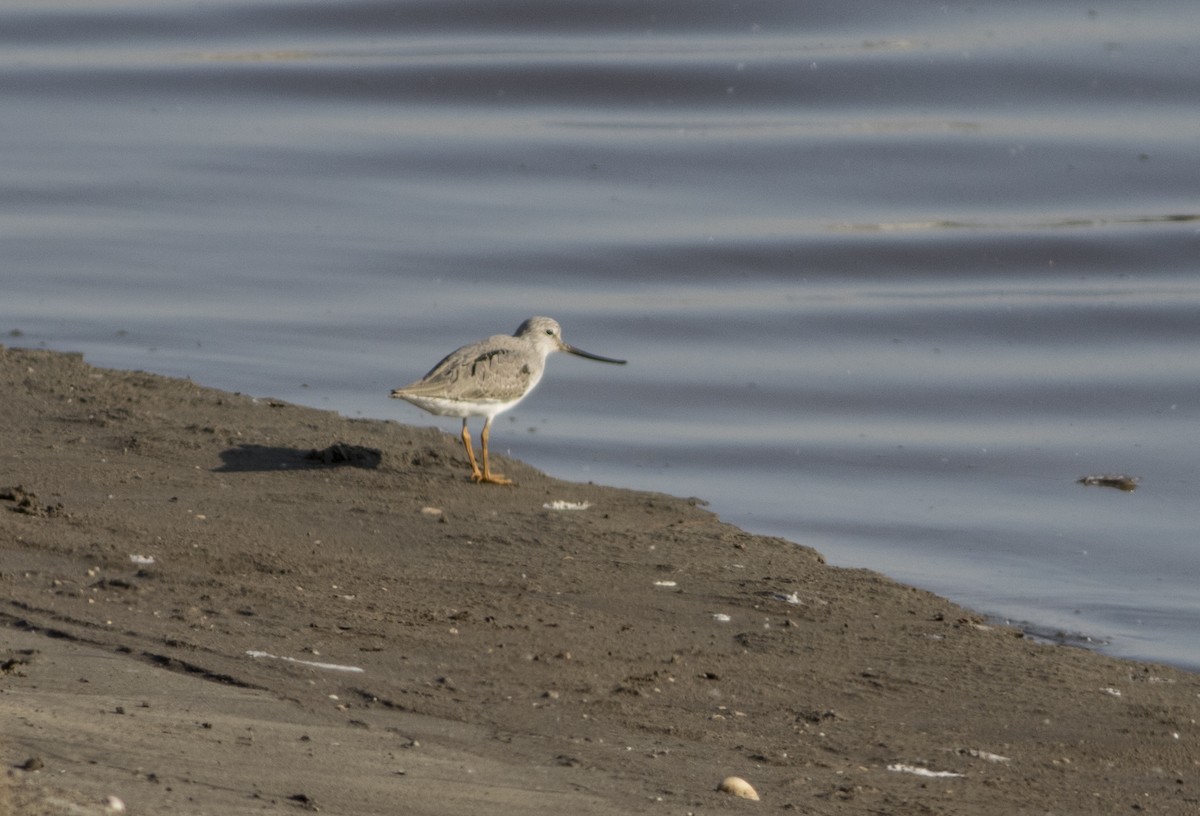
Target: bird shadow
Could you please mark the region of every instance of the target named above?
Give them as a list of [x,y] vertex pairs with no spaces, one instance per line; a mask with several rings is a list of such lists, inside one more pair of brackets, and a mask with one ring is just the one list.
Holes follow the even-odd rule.
[[224,464],[213,469],[214,472],[269,472],[326,467],[352,467],[375,470],[382,462],[382,452],[377,449],[338,442],[321,450],[288,447],[245,444],[226,449],[219,454]]

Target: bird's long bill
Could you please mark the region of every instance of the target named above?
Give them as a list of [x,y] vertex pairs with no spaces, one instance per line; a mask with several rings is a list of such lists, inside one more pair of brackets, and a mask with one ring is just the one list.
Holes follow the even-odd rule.
[[613,364],[626,364],[627,360],[622,360],[604,357],[599,355],[593,354],[564,343],[563,350],[575,355],[602,362]]

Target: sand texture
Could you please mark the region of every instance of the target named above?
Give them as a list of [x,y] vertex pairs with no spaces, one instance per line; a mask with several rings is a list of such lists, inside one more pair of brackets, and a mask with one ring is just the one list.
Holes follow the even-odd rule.
[[[833,568],[804,544],[755,536],[723,523],[695,500],[554,480],[517,461],[497,457],[496,469],[518,481],[515,487],[472,484],[455,435],[391,422],[350,420],[328,412],[204,388],[189,381],[90,367],[78,355],[0,348],[0,760],[0,814],[215,814],[290,813],[571,816],[740,812],[819,814],[1192,814],[1200,812],[1200,678],[1190,673],[1037,642],[945,600],[868,571]],[[732,775],[754,786],[759,802],[717,790]]]

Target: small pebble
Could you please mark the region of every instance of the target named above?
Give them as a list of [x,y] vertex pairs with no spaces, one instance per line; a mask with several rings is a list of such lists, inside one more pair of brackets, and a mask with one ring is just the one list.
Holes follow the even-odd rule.
[[724,779],[718,787],[719,791],[743,798],[755,801],[759,801],[759,796],[753,787],[745,780],[739,777],[731,776]]

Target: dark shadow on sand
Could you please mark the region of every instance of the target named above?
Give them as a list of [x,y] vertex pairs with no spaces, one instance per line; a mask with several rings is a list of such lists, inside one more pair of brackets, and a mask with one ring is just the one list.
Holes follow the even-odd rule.
[[378,468],[382,460],[382,452],[378,449],[342,443],[336,443],[320,450],[250,444],[240,445],[220,452],[223,463],[220,467],[214,468],[214,472],[269,472],[312,468],[345,466],[372,469]]

